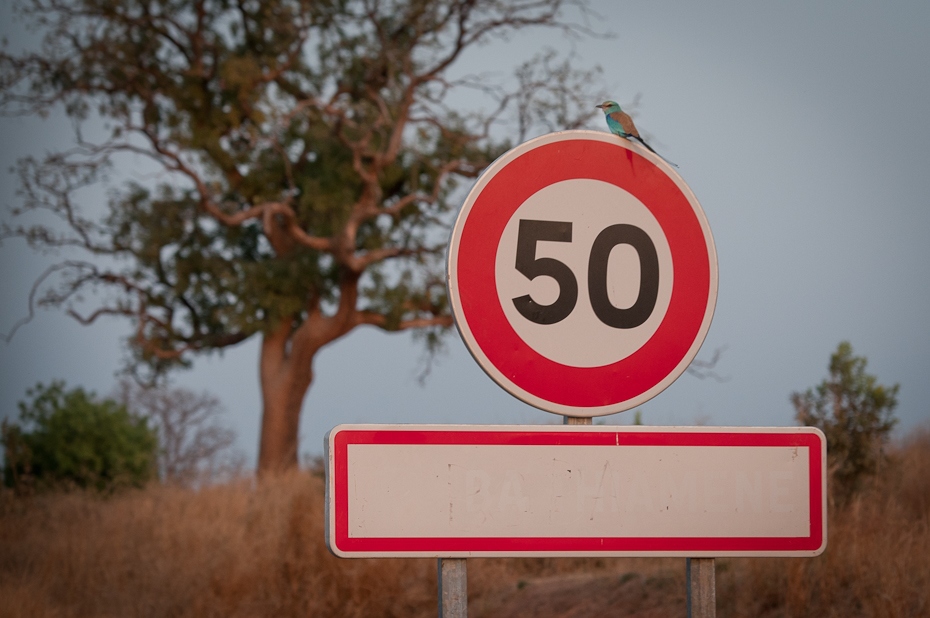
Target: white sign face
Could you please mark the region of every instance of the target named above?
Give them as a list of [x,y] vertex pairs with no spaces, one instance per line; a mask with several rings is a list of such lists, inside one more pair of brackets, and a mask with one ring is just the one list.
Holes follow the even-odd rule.
[[[534,194],[515,211],[505,228],[497,249],[495,275],[498,299],[508,320],[520,338],[535,351],[551,361],[573,367],[598,367],[613,364],[630,356],[652,338],[666,314],[671,296],[673,273],[671,252],[660,225],[650,211],[632,195],[615,185],[598,180],[574,179],[550,185]],[[571,224],[572,242],[536,242],[534,260],[553,259],[566,265],[572,273],[587,273],[591,257],[591,250],[600,234],[621,222],[644,231],[656,253],[659,273],[670,273],[659,278],[655,300],[647,319],[635,328],[617,328],[604,323],[593,310],[588,277],[576,277],[577,293],[573,310],[563,319],[551,324],[531,320],[522,315],[513,299],[527,295],[539,304],[550,306],[557,301],[561,290],[556,279],[546,275],[530,279],[515,267],[515,256],[519,255],[521,221],[565,221]],[[632,244],[618,243],[601,253],[606,269],[606,299],[611,307],[634,307],[641,294],[642,278],[642,260]],[[575,203],[579,196],[585,196],[585,206],[566,210],[565,205]]]
[[587,131],[570,131],[539,137],[508,152],[487,169],[468,196],[454,228],[450,244],[448,278],[453,317],[467,347],[485,371],[512,395],[547,411],[574,416],[597,416],[630,409],[654,396],[674,381],[694,358],[708,330],[716,301],[717,283],[716,254],[706,217],[688,187],[663,161],[610,134]]
[[817,429],[624,428],[377,426],[345,426],[334,429],[327,439],[327,538],[331,551],[343,557],[382,556],[466,557],[471,556],[762,556],[813,556],[825,548],[825,439]]

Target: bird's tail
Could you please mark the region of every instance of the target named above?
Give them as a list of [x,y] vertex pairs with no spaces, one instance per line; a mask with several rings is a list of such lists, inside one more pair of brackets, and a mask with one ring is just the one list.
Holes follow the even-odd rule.
[[672,162],[663,156],[658,153],[647,143],[640,137],[635,135],[629,136],[634,138],[646,148],[651,152],[662,159],[669,164],[678,169],[678,165]]

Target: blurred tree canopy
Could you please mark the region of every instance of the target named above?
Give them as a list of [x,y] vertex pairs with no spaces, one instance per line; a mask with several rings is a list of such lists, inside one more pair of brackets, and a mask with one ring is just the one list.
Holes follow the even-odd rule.
[[[258,470],[270,473],[296,466],[300,408],[313,379],[312,359],[321,347],[366,324],[390,331],[417,329],[430,347],[450,325],[441,255],[455,206],[450,199],[459,183],[473,177],[511,145],[499,132],[521,141],[532,131],[577,128],[604,94],[591,91],[598,69],[581,73],[546,49],[517,67],[513,77],[463,74],[456,69],[466,51],[534,26],[571,36],[587,34],[588,11],[582,0],[16,0],[17,18],[43,36],[36,50],[0,53],[0,113],[39,115],[63,111],[75,125],[75,147],[18,162],[22,199],[3,224],[0,237],[25,239],[34,249],[64,256],[35,281],[29,306],[58,308],[85,325],[105,316],[123,316],[133,323],[131,368],[151,379],[190,363],[193,355],[218,351],[255,336],[261,337],[260,378],[263,408]],[[111,183],[107,205],[82,203],[82,189],[106,181],[127,157],[152,163],[152,182]]]
[[146,418],[130,414],[125,407],[110,399],[100,399],[80,388],[66,390],[63,382],[55,382],[47,387],[40,384],[27,391],[28,402],[20,402],[20,424],[3,421],[2,432],[4,451],[4,481],[10,487],[58,487],[70,485],[108,491],[121,486],[141,486],[156,476],[157,431],[149,426]]
[[867,358],[854,356],[851,344],[842,341],[830,358],[829,375],[821,384],[803,393],[795,392],[790,396],[796,411],[796,419],[801,424],[820,428],[827,438],[828,456],[828,471],[831,483],[831,495],[842,503],[857,491],[868,476],[875,474],[885,458],[885,447],[892,429],[898,420],[894,418],[899,385],[887,386],[879,384],[876,377],[866,373]]

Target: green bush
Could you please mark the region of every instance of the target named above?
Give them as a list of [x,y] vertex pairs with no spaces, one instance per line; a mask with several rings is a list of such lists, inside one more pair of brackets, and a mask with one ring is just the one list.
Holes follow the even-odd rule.
[[2,430],[4,449],[4,480],[7,485],[21,488],[31,486],[40,488],[68,486],[109,490],[122,486],[141,486],[154,477],[158,441],[156,431],[149,427],[146,419],[132,415],[125,407],[110,399],[101,400],[80,388],[65,390],[64,382],[53,382],[48,388],[40,384],[27,391],[28,402],[20,402],[20,424],[3,421]]
[[820,428],[827,438],[828,462],[832,496],[842,503],[859,490],[866,478],[876,473],[885,458],[885,448],[890,432],[897,421],[892,414],[897,404],[899,385],[887,386],[879,384],[876,377],[866,373],[867,358],[853,355],[852,346],[847,342],[842,342],[831,356],[828,377],[819,385],[803,393],[795,392],[791,397],[799,423]]

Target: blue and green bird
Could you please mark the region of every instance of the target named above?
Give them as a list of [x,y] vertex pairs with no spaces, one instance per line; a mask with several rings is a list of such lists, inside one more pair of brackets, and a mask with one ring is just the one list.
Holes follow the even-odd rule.
[[643,145],[647,149],[675,167],[679,167],[678,166],[660,155],[647,143],[643,139],[640,135],[631,117],[621,109],[621,107],[617,102],[608,100],[596,106],[604,112],[609,130],[614,134],[628,140],[634,139]]

